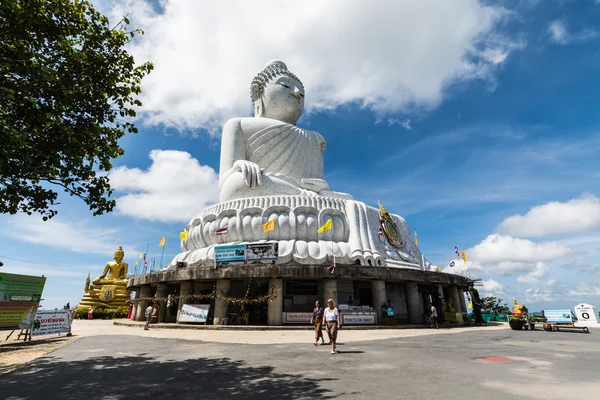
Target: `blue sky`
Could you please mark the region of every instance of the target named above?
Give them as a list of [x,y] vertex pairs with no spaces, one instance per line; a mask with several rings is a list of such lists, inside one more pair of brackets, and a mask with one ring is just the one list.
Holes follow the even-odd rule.
[[600,4],[594,1],[465,1],[378,6],[363,10],[354,5],[304,3],[259,8],[242,3],[228,10],[184,0],[165,0],[161,7],[133,5],[130,0],[94,2],[113,19],[128,12],[134,26],[143,28],[147,34],[129,48],[139,61],[152,60],[157,68],[144,82],[139,135],[129,135],[121,141],[126,156],[114,161],[113,181],[119,206],[113,214],[93,218],[82,202],[62,194],[59,215],[46,224],[37,216],[0,216],[0,258],[5,272],[47,275],[44,306],[52,308],[80,301],[86,275],[98,276],[118,245],[123,245],[131,270],[141,250],[150,242],[150,256],[160,258],[159,239],[168,235],[163,264],[179,252],[178,233],[194,214],[218,200],[216,181],[219,166],[220,126],[230,117],[250,115],[249,82],[270,58],[282,58],[305,85],[307,110],[298,125],[321,133],[328,140],[325,156],[326,179],[334,190],[348,193],[372,206],[380,199],[389,211],[399,214],[418,232],[421,250],[432,263],[456,274],[460,268],[449,269],[454,244],[468,253],[470,274],[485,281],[482,293],[500,296],[510,304],[513,296],[532,309],[571,307],[580,302],[600,303],[600,117]]

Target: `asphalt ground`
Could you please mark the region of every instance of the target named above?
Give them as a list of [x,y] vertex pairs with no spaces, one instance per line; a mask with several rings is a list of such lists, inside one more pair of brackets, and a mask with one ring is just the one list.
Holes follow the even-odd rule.
[[[122,335],[116,334],[84,337],[28,365],[0,377],[0,399],[129,399],[133,398],[188,399],[501,399],[600,399],[600,352],[599,331],[595,330],[590,334],[564,332],[514,331],[507,329],[485,330],[474,329],[456,334],[438,334],[344,343],[344,331],[339,331],[339,354],[331,355],[328,346],[315,346],[311,343],[257,344],[222,343],[198,340]],[[498,357],[493,362],[480,360],[487,357]]]

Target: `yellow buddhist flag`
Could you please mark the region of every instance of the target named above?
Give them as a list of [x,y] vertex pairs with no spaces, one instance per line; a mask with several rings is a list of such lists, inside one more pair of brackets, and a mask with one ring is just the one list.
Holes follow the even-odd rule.
[[158,271],[162,270],[161,269],[161,265],[159,263],[158,267]]
[[418,247],[419,244],[418,237],[417,232],[418,231],[414,230],[415,242]]
[[275,228],[275,220],[271,220],[263,224],[263,228],[264,232],[268,232],[274,230]]
[[468,305],[469,306],[467,307],[472,309],[473,308],[473,304],[471,300]]
[[188,236],[188,231],[187,229],[180,232],[180,240],[183,241],[187,240]]
[[465,251],[462,251],[461,256],[464,261],[467,262],[467,256]]
[[325,231],[333,229],[332,228],[332,219],[330,218],[325,224],[318,229],[318,233],[321,233]]
[[441,272],[441,266],[437,266],[437,272]]
[[144,255],[144,254],[143,250],[140,254],[140,257],[138,258],[142,259]]
[[140,262],[136,261],[135,260],[134,267],[137,267],[139,263]]
[[159,244],[159,247],[163,247],[166,243],[166,241],[167,237],[165,235],[161,240]]

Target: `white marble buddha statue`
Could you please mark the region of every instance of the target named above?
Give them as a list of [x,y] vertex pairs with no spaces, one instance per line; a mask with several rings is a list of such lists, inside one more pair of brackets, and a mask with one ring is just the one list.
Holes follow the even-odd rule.
[[251,83],[251,95],[255,114],[255,118],[235,118],[228,121],[223,128],[220,168],[220,202],[257,196],[289,195],[324,196],[337,198],[352,199],[350,195],[333,192],[324,178],[323,154],[326,148],[325,139],[317,132],[303,130],[295,126],[304,109],[305,90],[299,79],[280,61],[270,61]]
[[[400,216],[387,213],[384,209],[371,207],[347,194],[332,191],[329,185],[324,179],[324,153],[327,143],[319,133],[301,129],[295,125],[304,110],[305,91],[301,81],[280,61],[270,61],[251,83],[251,97],[256,117],[231,119],[223,127],[220,167],[220,202],[201,211],[192,218],[186,228],[189,232],[188,238],[182,242],[182,251],[168,266],[173,267],[180,261],[191,267],[212,265],[214,261],[214,246],[229,243],[277,242],[279,250],[277,263],[320,264],[330,262],[334,256],[339,263],[381,266],[394,264],[419,269],[424,263],[420,252],[411,237],[408,225]],[[381,226],[396,236],[390,242],[377,233]],[[319,232],[319,227],[331,219],[331,230]],[[262,226],[269,221],[274,221],[274,229],[265,231]],[[226,225],[226,235],[216,233]],[[388,218],[388,225],[383,225],[384,218]]]

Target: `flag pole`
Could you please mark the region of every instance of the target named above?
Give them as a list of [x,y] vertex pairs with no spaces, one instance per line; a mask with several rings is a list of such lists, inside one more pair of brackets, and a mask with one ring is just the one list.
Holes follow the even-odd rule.
[[165,243],[162,247],[161,259],[160,260],[159,266],[162,266],[163,258],[164,254],[164,250],[166,243],[166,235],[165,237]]

